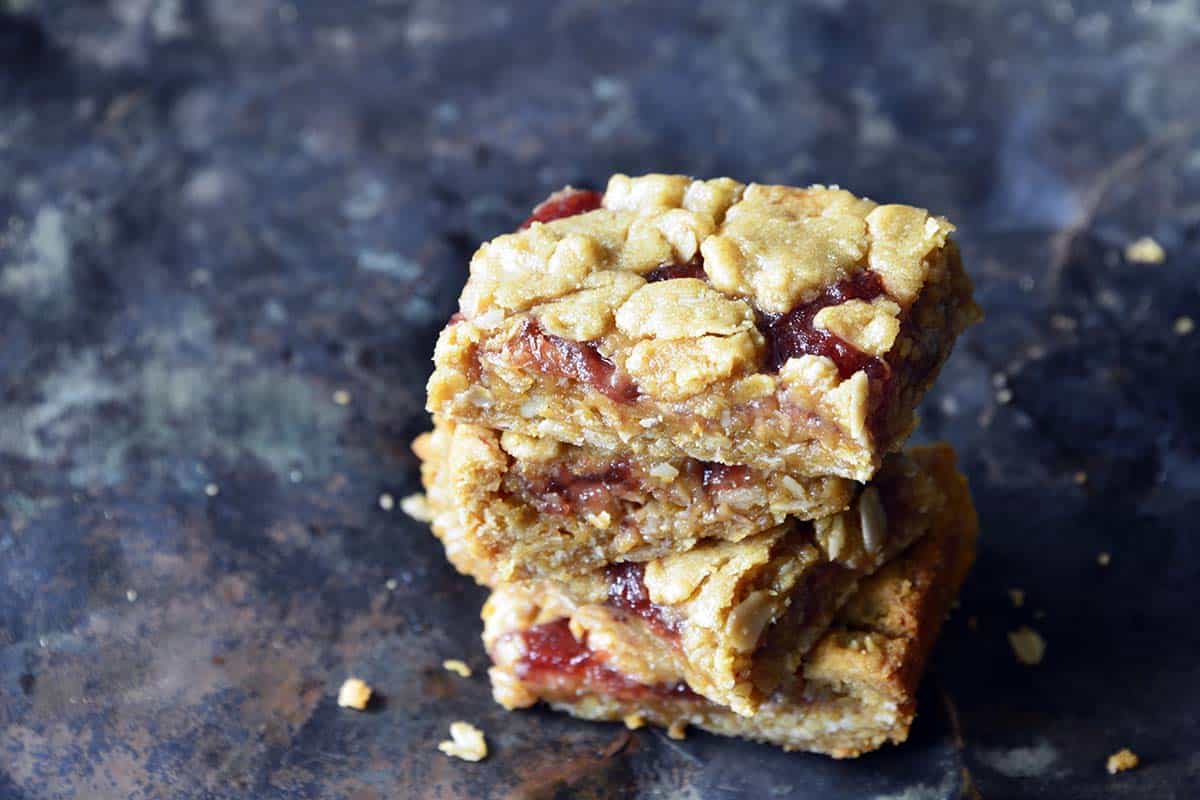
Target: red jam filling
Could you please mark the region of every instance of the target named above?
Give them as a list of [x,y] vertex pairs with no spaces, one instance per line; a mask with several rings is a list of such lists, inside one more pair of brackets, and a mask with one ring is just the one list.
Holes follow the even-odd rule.
[[573,637],[567,619],[560,619],[551,622],[533,626],[521,632],[525,652],[517,667],[518,678],[536,683],[557,683],[564,677],[618,699],[634,699],[648,695],[687,698],[698,697],[684,682],[651,686],[640,683],[605,665],[602,654],[598,654]]
[[600,208],[604,194],[595,191],[566,188],[552,194],[535,208],[529,218],[521,224],[520,229],[528,228],[535,222],[547,223],[557,219],[573,216]]
[[808,354],[828,357],[836,364],[842,379],[864,370],[872,380],[886,380],[890,374],[890,367],[884,360],[861,352],[834,334],[814,326],[813,320],[821,309],[855,299],[869,302],[885,293],[880,276],[871,270],[863,270],[826,289],[820,296],[781,315],[764,315],[760,323],[760,329],[767,343],[767,368],[772,371],[778,371],[788,359]]
[[551,514],[565,514],[598,513],[609,508],[614,499],[621,499],[621,495],[634,495],[638,488],[630,467],[626,461],[617,461],[600,472],[582,475],[574,475],[565,464],[556,465],[548,474],[535,480],[526,480],[523,489],[539,512]]
[[513,360],[519,366],[533,365],[542,372],[562,376],[591,385],[598,391],[616,402],[631,402],[639,396],[639,389],[632,379],[601,354],[594,343],[572,341],[545,332],[536,322],[527,321],[513,344]]
[[644,582],[644,564],[630,562],[609,565],[604,571],[609,582],[608,601],[609,605],[642,618],[661,636],[674,640],[678,639],[679,632],[677,623],[668,619],[664,614],[662,607],[652,602]]
[[644,276],[647,282],[651,283],[666,280],[685,278],[693,278],[703,280],[707,277],[704,270],[702,257],[698,254],[684,264],[669,264],[661,266],[651,271]]

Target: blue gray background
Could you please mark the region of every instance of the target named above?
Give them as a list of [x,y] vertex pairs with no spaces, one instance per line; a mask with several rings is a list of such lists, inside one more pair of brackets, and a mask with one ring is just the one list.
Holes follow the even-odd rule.
[[[1200,795],[1200,630],[1197,625],[1200,337],[1178,319],[1200,317],[1200,10],[1194,0],[1115,2],[479,2],[285,2],[281,0],[0,1],[0,798],[782,797],[929,800],[936,798],[1188,798]],[[408,441],[429,424],[421,407],[434,334],[450,313],[476,243],[515,226],[545,193],[566,183],[600,186],[610,172],[676,171],[776,182],[835,182],[872,197],[924,205],[952,217],[989,320],[966,335],[925,406],[923,438],[949,437],[960,449],[981,509],[984,537],[978,565],[936,652],[911,742],[846,764],[697,734],[678,744],[655,732],[579,723],[541,710],[507,715],[489,701],[477,615],[484,593],[449,570],[427,530],[377,502],[418,488]],[[493,754],[480,765],[446,759],[434,749],[453,719],[471,719],[487,733]],[[386,699],[372,714],[337,709],[335,690],[349,673],[365,677]],[[1016,664],[1005,633],[1032,625],[1049,643],[1040,667]],[[1162,264],[1131,263],[1124,246],[1150,235],[1167,251]],[[1144,758],[1138,771],[1109,778],[1105,756],[1128,745]],[[476,672],[466,681],[440,669],[442,658],[463,657]]]

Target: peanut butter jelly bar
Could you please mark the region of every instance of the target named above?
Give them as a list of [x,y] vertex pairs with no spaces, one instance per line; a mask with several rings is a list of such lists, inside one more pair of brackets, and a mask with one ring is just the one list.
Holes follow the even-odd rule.
[[805,750],[847,759],[906,738],[916,711],[917,686],[940,627],[973,560],[978,525],[965,483],[957,482],[938,517],[936,529],[862,583],[815,646],[804,654],[800,667],[749,717],[700,695],[671,673],[654,681],[625,672],[626,662],[608,651],[608,640],[595,640],[554,595],[541,593],[535,584],[506,584],[497,589],[484,607],[484,642],[495,664],[489,671],[495,699],[509,710],[542,701],[578,717],[595,720],[623,720],[633,728],[648,723],[680,731],[690,725],[715,733],[773,743],[787,750]]
[[[868,488],[852,510],[814,523],[792,522],[736,542],[706,540],[689,550],[643,563],[627,562],[571,578],[502,584],[494,597],[506,598],[506,615],[529,612],[520,626],[526,633],[488,645],[528,676],[537,675],[553,683],[560,668],[572,683],[575,660],[602,660],[604,669],[636,684],[698,694],[739,714],[752,714],[792,672],[860,581],[932,529],[947,503],[946,493],[960,483],[949,447],[936,447],[889,459],[875,484]],[[509,601],[518,596],[536,603]],[[602,656],[580,655],[586,650]]]
[[726,178],[703,181],[674,175],[615,176],[602,194],[567,189],[540,205],[523,229],[488,242],[474,255],[459,310],[438,339],[427,407],[438,416],[537,437],[666,459],[690,458],[809,476],[838,475],[867,482],[888,452],[898,449],[915,424],[915,406],[934,379],[958,334],[980,317],[947,220],[906,205],[880,205],[837,188],[745,185]]
[[842,478],[799,478],[689,459],[657,460],[630,454],[623,455],[438,419],[433,432],[419,436],[413,447],[422,461],[422,477],[438,534],[446,542],[452,560],[487,582],[558,576],[596,570],[616,561],[644,561],[689,549],[704,538],[737,541],[783,523],[789,515],[805,520],[833,515],[848,508],[860,485]]

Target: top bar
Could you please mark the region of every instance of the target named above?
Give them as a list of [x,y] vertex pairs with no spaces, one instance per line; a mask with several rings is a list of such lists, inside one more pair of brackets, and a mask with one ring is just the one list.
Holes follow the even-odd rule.
[[676,175],[612,176],[604,195],[565,188],[540,205],[521,231],[495,238],[476,251],[457,313],[438,339],[428,409],[447,418],[559,441],[664,458],[686,457],[805,476],[838,475],[866,482],[886,453],[898,449],[916,424],[914,411],[961,331],[981,317],[946,220],[906,205],[880,205],[837,188],[745,185],[727,178],[702,181]]

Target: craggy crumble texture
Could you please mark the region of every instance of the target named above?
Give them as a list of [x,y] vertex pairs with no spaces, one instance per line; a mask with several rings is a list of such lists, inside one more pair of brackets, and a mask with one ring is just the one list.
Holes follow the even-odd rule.
[[441,333],[427,407],[437,415],[559,441],[787,470],[796,475],[838,474],[867,481],[885,453],[899,446],[914,425],[913,411],[960,332],[980,317],[946,220],[910,206],[876,204],[839,188],[744,185],[726,178],[704,181],[677,175],[613,176],[598,207],[495,238],[475,252],[457,316]]

